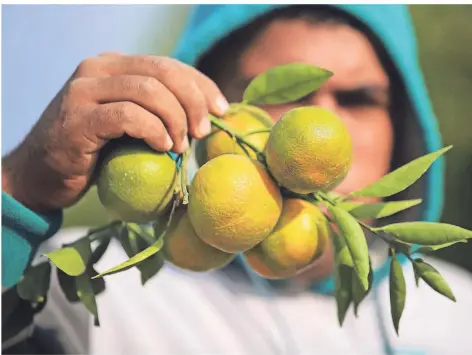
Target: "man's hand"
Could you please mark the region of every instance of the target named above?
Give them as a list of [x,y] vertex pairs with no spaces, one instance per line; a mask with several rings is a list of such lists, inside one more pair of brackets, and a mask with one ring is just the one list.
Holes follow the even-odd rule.
[[28,207],[39,212],[44,212],[73,205],[85,193],[88,187],[100,149],[111,139],[126,135],[143,140],[157,151],[171,150],[180,154],[189,147],[187,135],[200,139],[210,132],[209,112],[220,116],[227,108],[227,101],[215,84],[200,72],[180,62],[166,57],[148,56],[130,56],[112,53],[108,53],[83,61],[66,84],[49,105],[35,126],[18,148],[3,160],[2,177],[2,189]]

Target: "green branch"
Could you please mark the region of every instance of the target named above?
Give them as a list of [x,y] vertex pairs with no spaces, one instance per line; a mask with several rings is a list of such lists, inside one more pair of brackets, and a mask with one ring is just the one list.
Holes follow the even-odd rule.
[[225,132],[232,137],[235,137],[238,142],[245,145],[254,151],[258,157],[258,160],[262,155],[263,157],[263,152],[257,147],[246,139],[244,136],[236,132],[228,125],[222,120],[210,115],[210,122],[215,126]]

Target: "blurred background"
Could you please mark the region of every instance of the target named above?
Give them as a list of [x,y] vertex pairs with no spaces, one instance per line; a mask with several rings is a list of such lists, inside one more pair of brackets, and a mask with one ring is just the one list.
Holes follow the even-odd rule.
[[[29,131],[47,105],[82,59],[107,51],[169,55],[189,12],[189,5],[80,5],[3,5],[2,10],[2,156],[14,148]],[[472,230],[472,5],[414,5],[410,7],[418,37],[421,62],[445,143],[454,145],[454,149],[447,154],[446,189],[446,201],[443,220]],[[65,212],[65,226],[83,225],[88,226],[104,224],[107,219],[93,188],[81,202]],[[439,257],[449,260],[472,271],[472,242],[438,252]]]

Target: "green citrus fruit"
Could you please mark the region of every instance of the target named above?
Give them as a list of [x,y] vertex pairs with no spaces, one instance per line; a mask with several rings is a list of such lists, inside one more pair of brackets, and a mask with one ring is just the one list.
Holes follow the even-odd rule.
[[282,210],[282,197],[278,186],[271,178],[261,163],[242,155],[226,154],[217,157],[204,164],[197,172],[191,184],[188,213],[193,226],[198,236],[208,244],[216,248],[229,253],[235,253],[247,250],[266,238],[275,226]]
[[293,109],[284,114],[273,128],[266,146],[266,158],[269,169],[274,178],[284,187],[296,193],[305,194],[319,190],[328,191],[337,186],[346,176],[350,167],[353,153],[351,139],[348,131],[341,119],[332,112],[321,107],[311,106]]
[[145,223],[154,220],[168,208],[172,199],[177,175],[177,169],[175,161],[166,153],[160,153],[143,144],[128,144],[116,148],[106,157],[101,167],[97,183],[97,190],[100,201],[109,212],[122,221],[140,223]]

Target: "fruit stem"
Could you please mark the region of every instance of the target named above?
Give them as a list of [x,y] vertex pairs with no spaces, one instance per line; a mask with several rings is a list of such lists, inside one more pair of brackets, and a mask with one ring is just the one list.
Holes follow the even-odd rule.
[[189,197],[188,188],[187,190],[188,180],[188,161],[190,154],[190,149],[187,149],[183,154],[181,165],[181,188],[183,196],[183,201],[181,202],[185,205],[188,204]]
[[261,133],[269,133],[271,132],[271,128],[266,128],[268,129],[264,129],[254,130],[249,132],[244,135],[244,137],[246,137],[250,135]]
[[215,116],[209,115],[210,121],[213,125],[220,129],[224,131],[231,136],[236,138],[239,142],[247,146],[251,149],[256,153],[258,157],[263,155],[262,151],[261,151],[254,145],[250,142],[246,140],[244,136],[232,130],[232,128],[227,125],[223,120],[219,119]]

